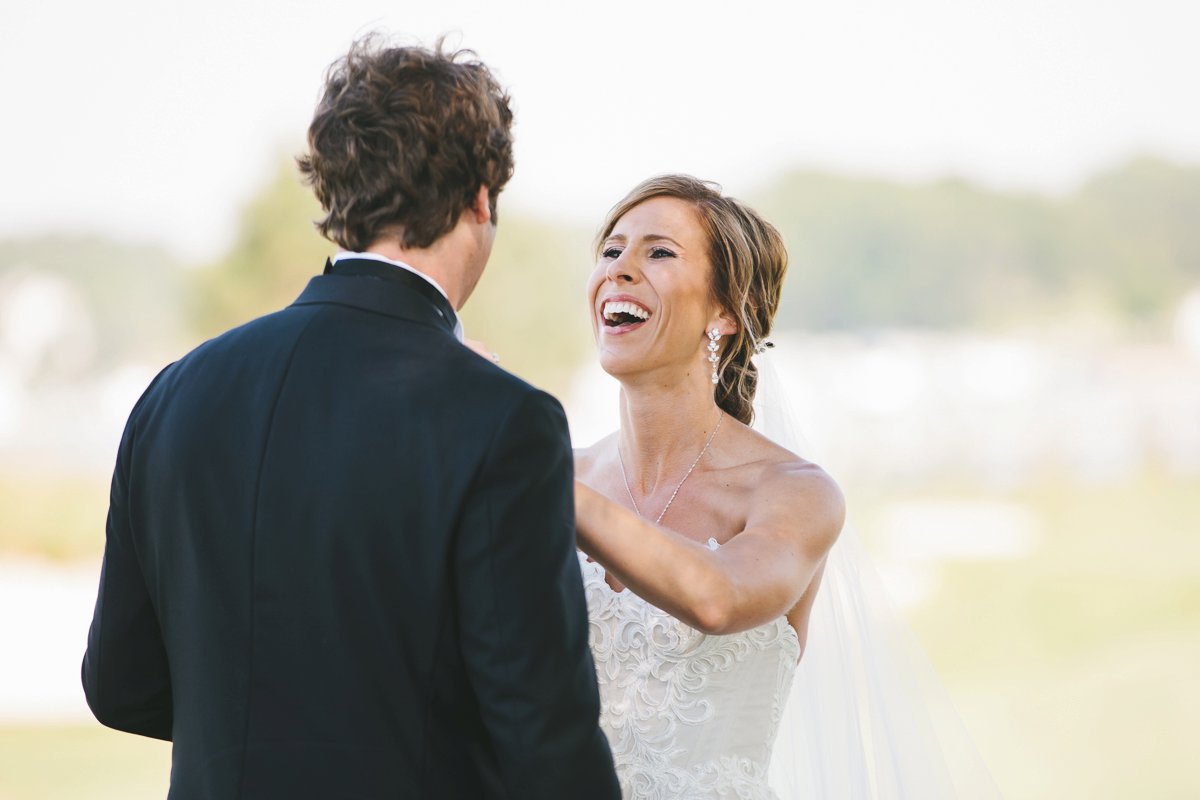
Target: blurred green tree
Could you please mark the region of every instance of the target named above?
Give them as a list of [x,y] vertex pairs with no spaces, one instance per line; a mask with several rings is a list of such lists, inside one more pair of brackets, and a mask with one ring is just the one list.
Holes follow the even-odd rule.
[[531,382],[559,395],[566,392],[580,363],[591,354],[590,316],[584,290],[591,267],[590,231],[550,223],[502,209],[496,241],[488,267],[462,315],[467,336],[482,341],[502,357],[502,365]]
[[1130,161],[1087,182],[1065,210],[1063,228],[1069,244],[1069,270],[1090,277],[1088,290],[1105,293],[1116,312],[1139,323],[1152,322],[1173,311],[1174,301],[1190,288],[1200,285],[1200,168],[1175,165],[1154,158],[1144,157]]
[[195,272],[195,290],[191,296],[191,317],[195,331],[202,336],[211,336],[256,317],[283,308],[295,299],[311,276],[320,272],[326,256],[332,254],[334,247],[316,232],[311,222],[321,213],[313,194],[301,182],[294,162],[283,159],[270,179],[241,211],[234,241],[228,252],[215,263]]
[[957,179],[914,185],[801,171],[787,174],[750,200],[780,228],[789,246],[791,265],[780,316],[780,326],[839,329],[908,326],[951,328],[1001,326],[1060,316],[1074,308],[1097,309],[1129,324],[1168,320],[1182,291],[1200,280],[1200,170],[1141,158],[1101,174],[1074,193],[1061,198],[992,191]]

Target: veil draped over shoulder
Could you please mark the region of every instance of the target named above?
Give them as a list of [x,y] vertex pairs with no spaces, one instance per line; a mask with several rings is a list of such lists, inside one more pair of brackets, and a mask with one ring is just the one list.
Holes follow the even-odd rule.
[[[806,645],[783,714],[771,761],[770,782],[782,800],[940,800],[945,797],[984,800],[1001,796],[948,696],[912,632],[890,602],[852,526],[848,523],[828,556],[812,612]],[[759,370],[754,427],[773,441],[806,458],[813,455],[802,435],[769,353],[754,357]]]

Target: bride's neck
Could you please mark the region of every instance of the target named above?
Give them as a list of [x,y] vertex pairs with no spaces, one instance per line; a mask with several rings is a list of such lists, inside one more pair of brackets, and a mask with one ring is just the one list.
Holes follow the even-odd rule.
[[696,458],[718,421],[720,413],[714,399],[711,384],[707,382],[702,386],[685,381],[676,384],[651,386],[623,384],[620,395],[621,429],[619,433],[619,448],[628,480],[641,495],[649,495],[664,481],[676,481]]

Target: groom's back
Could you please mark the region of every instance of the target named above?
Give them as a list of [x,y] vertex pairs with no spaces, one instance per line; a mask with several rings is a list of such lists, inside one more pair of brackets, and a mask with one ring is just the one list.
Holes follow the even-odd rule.
[[[294,306],[214,339],[162,373],[138,409],[131,493],[132,530],[151,596],[157,600],[174,699],[173,796],[421,796],[422,782],[455,780],[468,796],[498,796],[485,731],[465,675],[456,632],[453,547],[460,514],[491,439],[517,401],[534,391],[464,348],[450,337],[420,325],[337,306]],[[456,747],[454,776],[431,776],[439,761],[438,746]],[[314,791],[324,778],[335,780],[335,794]]]

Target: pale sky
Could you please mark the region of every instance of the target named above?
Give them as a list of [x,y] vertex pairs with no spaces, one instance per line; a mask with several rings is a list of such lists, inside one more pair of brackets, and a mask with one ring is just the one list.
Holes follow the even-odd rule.
[[122,0],[9,4],[5,8],[0,61],[5,103],[0,154],[0,237],[47,231],[105,232],[122,240],[162,243],[186,259],[212,258],[228,245],[238,209],[273,169],[277,154],[298,152],[327,66],[359,33],[378,28],[427,42],[447,30],[491,65],[514,96],[518,168],[502,202],[529,212],[596,223],[611,204],[640,179],[664,171],[689,171],[743,195],[793,165],[915,180],[954,174],[999,187],[1058,192],[1130,155],[1148,152],[1191,163],[1200,163],[1200,46],[1200,4],[1191,0],[941,0],[741,2],[626,0],[595,4],[438,0],[416,3],[213,0],[204,3]]

